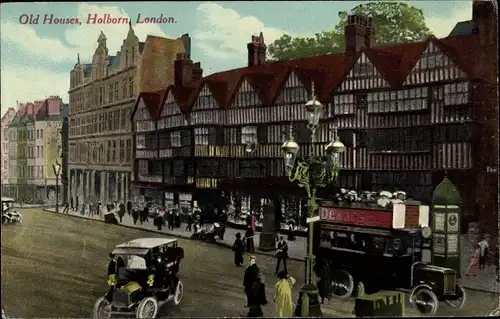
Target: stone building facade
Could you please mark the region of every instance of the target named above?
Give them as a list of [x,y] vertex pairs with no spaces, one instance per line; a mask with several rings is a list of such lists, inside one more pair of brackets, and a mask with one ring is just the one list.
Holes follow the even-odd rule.
[[2,117],[0,126],[1,134],[1,179],[2,193],[6,193],[9,181],[9,125],[16,113],[15,108],[9,108]]
[[5,188],[6,194],[27,203],[45,203],[54,202],[57,184],[52,165],[56,162],[61,162],[60,156],[61,140],[60,136],[61,122],[60,112],[62,101],[59,96],[52,96],[42,100],[20,104],[17,112],[9,126],[9,185]]
[[[105,203],[116,201],[122,202],[128,200],[132,168],[132,131],[130,118],[138,91],[147,88],[141,85],[141,75],[145,78],[161,75],[169,59],[165,51],[155,50],[154,45],[157,38],[148,36],[145,42],[140,42],[130,23],[129,30],[119,51],[114,55],[109,54],[105,34],[101,32],[97,41],[97,46],[91,63],[82,64],[79,59],[70,73],[68,147],[68,192],[74,201],[78,195],[80,204],[99,201]],[[183,38],[172,40],[168,49],[184,52]]]

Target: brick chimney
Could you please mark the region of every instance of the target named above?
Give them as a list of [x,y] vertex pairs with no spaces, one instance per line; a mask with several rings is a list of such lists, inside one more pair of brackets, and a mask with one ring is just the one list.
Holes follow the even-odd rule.
[[203,70],[201,67],[201,63],[199,62],[192,64],[192,80],[194,81],[201,80],[203,76]]
[[263,34],[261,31],[260,34],[258,38],[259,42],[258,51],[258,60],[260,66],[266,62],[267,48],[267,44],[266,46],[264,39]]
[[47,98],[47,115],[59,115],[61,110],[62,101],[60,97],[58,96],[49,96],[51,97]]
[[189,57],[187,53],[178,53],[176,56],[176,60],[174,63],[174,80],[175,86],[180,87],[184,87],[188,85],[192,78],[192,72],[193,64]]
[[259,36],[252,36],[252,41],[247,44],[248,54],[248,66],[255,66],[264,64],[266,61],[267,46],[264,42],[262,31]]
[[183,34],[180,38],[183,43],[185,50],[186,54],[187,52],[187,57],[190,58],[191,56],[191,39],[189,35],[190,34]]
[[349,15],[347,18],[347,24],[345,27],[345,36],[346,52],[355,53],[359,51],[364,47],[371,47],[375,45],[376,41],[376,36],[375,27],[371,18],[364,17],[355,15]]
[[365,40],[365,47],[370,48],[375,47],[376,45],[376,29],[372,19],[370,16],[367,21],[366,31]]

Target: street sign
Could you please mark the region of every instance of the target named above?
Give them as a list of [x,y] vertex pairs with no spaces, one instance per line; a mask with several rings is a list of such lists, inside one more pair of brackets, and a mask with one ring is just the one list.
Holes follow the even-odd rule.
[[309,217],[306,219],[306,223],[313,223],[320,220],[320,216],[318,215],[313,217]]

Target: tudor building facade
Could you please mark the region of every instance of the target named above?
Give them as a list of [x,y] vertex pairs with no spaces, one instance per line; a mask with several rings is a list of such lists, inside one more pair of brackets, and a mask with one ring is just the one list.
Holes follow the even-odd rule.
[[79,59],[70,74],[69,135],[68,155],[69,159],[68,192],[74,201],[78,195],[80,203],[97,202],[108,203],[114,201],[126,202],[130,197],[130,185],[132,177],[132,164],[133,152],[131,116],[139,90],[148,91],[156,85],[165,86],[172,83],[171,69],[176,54],[189,49],[190,39],[188,33],[177,39],[170,39],[147,35],[145,42],[140,42],[129,22],[129,30],[119,52],[113,56],[109,55],[105,35],[101,32],[91,64],[81,64]]
[[[492,43],[497,40],[482,29],[496,20],[475,0],[473,11],[477,34],[437,39],[431,37],[425,41],[380,48],[375,47],[375,32],[370,20],[351,16],[346,27],[346,52],[299,60],[266,63],[263,36],[254,36],[248,46],[248,67],[214,74],[202,79],[191,77],[193,64],[180,57],[176,63],[176,84],[161,92],[140,94],[133,125],[142,125],[140,113],[146,118],[149,137],[136,137],[136,187],[142,193],[161,202],[176,202],[191,199],[202,206],[219,205],[232,201],[243,211],[271,199],[277,200],[288,214],[298,216],[304,210],[304,192],[290,183],[284,175],[281,147],[291,122],[302,155],[308,154],[310,150],[323,156],[324,146],[332,140],[332,128],[337,128],[341,139],[346,146],[338,186],[365,190],[404,189],[414,198],[429,202],[434,188],[446,174],[459,187],[464,203],[464,211],[469,217],[479,215],[482,228],[487,229],[492,212],[497,211],[495,198],[498,187],[491,174],[496,168],[498,149],[488,138],[489,150],[479,138],[489,132],[497,143],[498,138],[487,123],[477,117],[478,112],[498,121],[498,101],[478,96],[477,92],[493,81],[478,65],[495,64],[494,53],[476,54],[491,47],[479,42]],[[315,143],[311,144],[306,127],[307,117],[303,106],[310,97],[313,82],[317,97],[325,106]],[[478,177],[488,195],[476,194],[474,190]],[[485,164],[481,152],[486,152],[489,164]]]

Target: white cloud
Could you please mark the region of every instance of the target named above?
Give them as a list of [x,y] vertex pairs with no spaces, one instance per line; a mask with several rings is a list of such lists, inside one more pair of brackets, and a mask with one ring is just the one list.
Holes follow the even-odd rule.
[[[13,43],[17,45],[21,51],[32,54],[35,58],[24,61],[25,69],[13,68],[3,62],[1,88],[2,114],[9,107],[16,106],[16,101],[26,102],[44,98],[50,95],[58,95],[62,97],[64,102],[68,102],[67,95],[69,87],[69,72],[55,72],[51,70],[44,70],[37,67],[44,59],[59,62],[76,62],[77,53],[80,53],[82,63],[90,62],[94,53],[101,30],[105,33],[107,40],[107,46],[111,55],[115,54],[120,48],[127,35],[129,28],[128,24],[86,24],[88,13],[101,15],[108,14],[114,17],[130,17],[118,7],[103,6],[85,3],[78,6],[78,15],[83,24],[73,26],[67,29],[64,36],[64,41],[55,38],[39,36],[32,26],[9,22],[1,22],[1,33],[2,41]],[[134,30],[140,41],[144,41],[148,35],[166,36],[158,24],[133,24]],[[137,18],[134,16],[132,22]]]
[[8,107],[16,107],[16,101],[23,102],[28,102],[36,100],[40,100],[52,95],[57,95],[61,97],[64,103],[68,101],[68,97],[67,93],[69,85],[69,77],[67,72],[54,72],[50,70],[33,67],[17,68],[13,68],[3,65],[1,75],[1,111],[3,115]]
[[266,27],[262,21],[255,17],[251,16],[242,16],[234,10],[225,8],[215,3],[207,2],[199,5],[197,9],[197,19],[200,23],[197,29],[194,30],[193,37],[197,47],[204,51],[205,55],[220,59],[233,58],[239,58],[247,52],[246,44],[250,41],[251,35],[257,35],[262,31],[267,44],[271,43],[282,36],[286,31],[270,27]]
[[472,6],[470,1],[463,2],[454,2],[454,6],[450,6],[449,14],[445,16],[436,16],[431,13],[425,14],[426,25],[437,38],[447,37],[452,30],[458,22],[472,19]]
[[[123,40],[126,38],[129,28],[128,24],[86,24],[87,18],[89,14],[96,14],[100,17],[107,13],[112,17],[117,17],[129,18],[127,14],[118,7],[89,4],[84,3],[79,6],[77,15],[82,23],[81,25],[76,25],[67,29],[65,33],[65,41],[68,45],[56,38],[42,37],[37,34],[34,28],[28,25],[24,25],[14,22],[2,22],[1,28],[2,40],[16,44],[24,51],[52,61],[76,61],[76,56],[79,52],[83,61],[90,61],[97,45],[96,41],[102,29],[107,38],[107,46],[111,55],[120,49]],[[147,35],[166,36],[158,24],[141,24],[137,25],[133,25],[135,32],[140,41],[144,41]],[[137,18],[134,15],[132,22]]]

